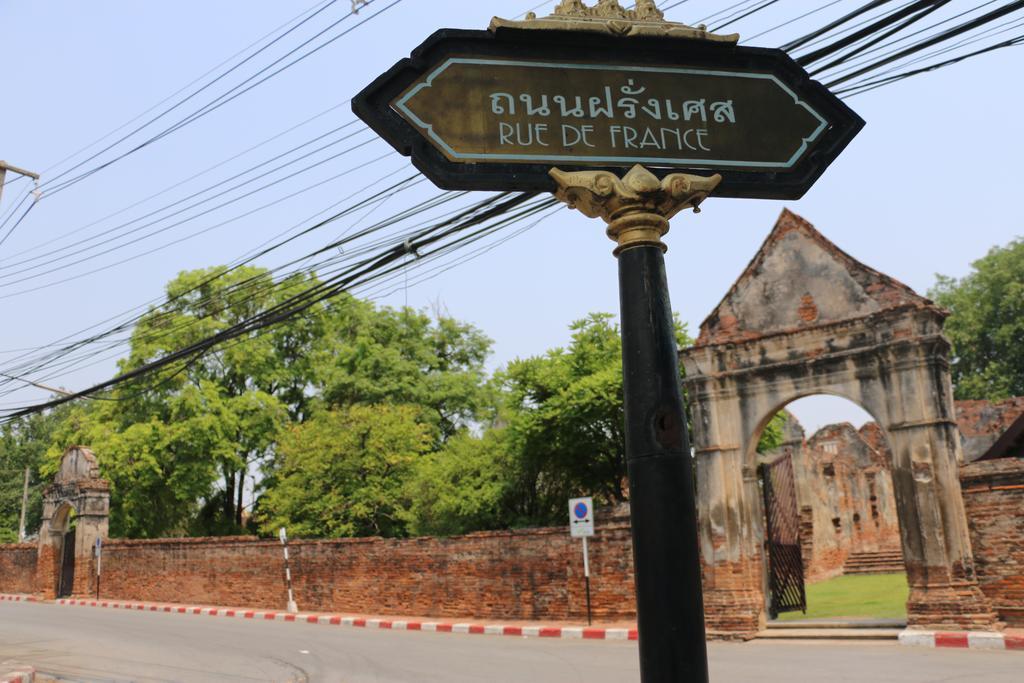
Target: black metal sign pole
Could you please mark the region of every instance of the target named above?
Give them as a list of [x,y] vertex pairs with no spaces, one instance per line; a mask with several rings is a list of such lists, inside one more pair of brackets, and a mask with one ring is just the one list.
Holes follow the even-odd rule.
[[693,473],[682,400],[674,327],[667,286],[661,238],[669,229],[668,218],[686,208],[696,209],[721,179],[676,174],[660,180],[641,166],[636,166],[622,179],[609,172],[551,172],[558,186],[557,196],[589,217],[600,217],[608,223],[608,235],[619,244],[614,253],[618,257],[622,332],[627,465],[629,478],[639,638],[641,679],[644,683],[706,683],[708,676],[702,591],[698,552]]

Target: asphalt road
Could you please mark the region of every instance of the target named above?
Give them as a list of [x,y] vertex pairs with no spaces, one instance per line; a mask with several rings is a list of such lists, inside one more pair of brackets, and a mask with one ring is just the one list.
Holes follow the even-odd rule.
[[[347,683],[628,683],[639,681],[635,642],[575,641],[379,630],[297,623],[248,621],[228,618],[19,603],[0,603],[0,662],[17,659],[61,681],[341,681]],[[757,642],[745,644],[711,643],[709,648],[713,683],[832,683],[869,681],[873,683],[953,683],[957,682],[1020,683],[1024,680],[1024,653],[917,649],[886,643],[870,644]]]

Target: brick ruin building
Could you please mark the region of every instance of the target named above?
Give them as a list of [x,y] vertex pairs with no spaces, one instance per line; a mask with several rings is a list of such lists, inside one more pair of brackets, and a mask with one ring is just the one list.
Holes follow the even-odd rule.
[[[848,423],[826,425],[809,437],[794,416],[788,414],[783,430],[783,440],[779,447],[759,455],[759,462],[771,462],[786,455],[792,458],[800,520],[800,537],[805,578],[811,583],[846,574],[902,572],[904,568],[901,546],[899,522],[892,476],[892,455],[883,430],[874,421],[857,428]],[[975,462],[990,452],[999,437],[1024,415],[1024,398],[1014,398],[1002,402],[958,401],[954,404],[965,464]]]
[[903,568],[898,517],[893,486],[891,456],[880,429],[875,423],[867,423],[859,430],[847,423],[826,426],[807,439],[802,428],[793,416],[788,416],[784,429],[784,440],[780,447],[759,456],[760,461],[769,462],[788,455],[792,460],[800,525],[800,539],[805,579],[811,583],[847,573],[902,572]]

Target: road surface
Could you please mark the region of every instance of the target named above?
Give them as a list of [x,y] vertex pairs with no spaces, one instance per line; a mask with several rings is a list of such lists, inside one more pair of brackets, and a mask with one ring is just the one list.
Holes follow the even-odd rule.
[[[638,681],[637,648],[633,642],[580,641],[362,629],[349,627],[25,603],[0,603],[0,662],[17,659],[58,680],[94,682],[147,681],[335,681],[351,683],[628,683]],[[834,683],[869,681],[873,683],[1022,683],[1024,653],[917,649],[886,643],[867,644],[754,642],[746,644],[710,643],[712,683]]]

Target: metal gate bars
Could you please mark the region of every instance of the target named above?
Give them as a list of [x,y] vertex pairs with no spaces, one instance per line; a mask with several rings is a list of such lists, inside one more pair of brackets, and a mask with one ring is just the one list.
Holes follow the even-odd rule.
[[797,504],[791,454],[760,466],[766,521],[766,547],[768,562],[769,614],[773,620],[782,612],[801,611],[806,612],[806,599],[802,558],[799,534],[799,513]]

